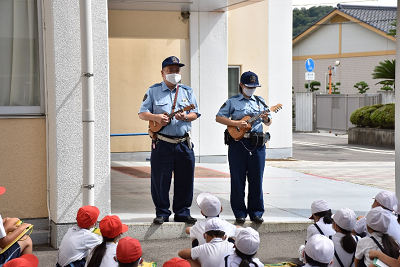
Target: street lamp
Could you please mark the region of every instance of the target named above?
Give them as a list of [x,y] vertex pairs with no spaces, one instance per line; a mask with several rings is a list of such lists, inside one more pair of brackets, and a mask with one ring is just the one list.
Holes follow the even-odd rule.
[[329,94],[331,94],[332,82],[331,84],[332,78],[332,70],[334,70],[334,74],[336,74],[336,67],[340,65],[340,61],[335,61],[335,65],[334,67],[330,66],[328,67],[329,73]]

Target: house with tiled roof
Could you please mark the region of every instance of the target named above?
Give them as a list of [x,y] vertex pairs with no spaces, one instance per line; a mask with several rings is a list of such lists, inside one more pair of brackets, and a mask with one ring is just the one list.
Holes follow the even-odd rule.
[[378,92],[383,85],[374,85],[379,81],[372,79],[373,68],[382,61],[395,59],[396,37],[388,35],[389,30],[396,28],[391,24],[395,21],[397,14],[397,7],[391,7],[347,5],[338,4],[336,8],[293,39],[293,82],[294,92],[306,92],[304,84],[308,82],[305,78],[305,63],[308,58],[313,59],[315,64],[315,80],[321,83],[319,92],[324,93],[329,80],[329,66],[335,67],[335,62],[340,61],[340,65],[333,70],[332,83],[340,82],[339,92],[343,94],[353,94],[359,92],[354,86],[357,82],[364,81],[370,86],[368,93]]

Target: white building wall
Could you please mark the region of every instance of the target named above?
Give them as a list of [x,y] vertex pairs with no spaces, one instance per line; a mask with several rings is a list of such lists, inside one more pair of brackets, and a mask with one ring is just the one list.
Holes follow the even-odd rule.
[[221,104],[227,97],[228,78],[227,47],[227,13],[213,12],[192,12],[190,16],[190,55],[191,77],[190,83],[195,92],[202,116],[192,124],[192,131],[196,158],[201,162],[214,162],[219,161],[226,162],[227,151],[222,139],[225,126],[215,122],[215,116],[219,109]]
[[[51,242],[54,247],[58,246],[67,229],[76,222],[76,213],[82,205],[82,123],[82,103],[80,33],[80,16],[79,1],[70,1],[56,0],[54,1],[44,1],[44,23],[45,77],[47,97],[48,161],[50,216],[52,224]],[[95,204],[101,211],[100,218],[111,213],[110,198],[110,186],[109,99],[108,46],[107,0],[97,0],[95,6],[92,1],[94,78],[95,124],[95,189]]]
[[293,56],[312,55],[331,54],[335,53],[339,53],[339,28],[338,24],[324,24],[319,28],[306,37],[295,45],[294,48]]
[[347,23],[342,23],[342,53],[346,53],[365,52],[374,51],[395,50],[395,42],[368,29],[352,22]]
[[292,65],[292,0],[281,0],[279,1],[269,1],[269,8],[268,12],[269,20],[268,30],[269,40],[268,54],[269,76],[268,80],[269,96],[269,103],[279,103],[283,104],[283,109],[277,113],[273,115],[273,126],[269,127],[269,131],[271,135],[271,140],[266,151],[266,158],[283,158],[292,157],[292,81],[292,72],[291,74]]

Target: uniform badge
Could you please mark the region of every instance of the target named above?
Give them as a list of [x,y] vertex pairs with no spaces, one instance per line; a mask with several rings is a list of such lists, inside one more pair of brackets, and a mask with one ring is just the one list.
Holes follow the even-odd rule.
[[143,98],[143,102],[144,101],[147,99],[148,95],[146,93]]
[[173,63],[179,63],[178,59],[176,57],[172,57],[171,59]]
[[256,82],[256,77],[254,76],[250,76],[250,82]]
[[220,107],[223,108],[226,106],[226,102]]

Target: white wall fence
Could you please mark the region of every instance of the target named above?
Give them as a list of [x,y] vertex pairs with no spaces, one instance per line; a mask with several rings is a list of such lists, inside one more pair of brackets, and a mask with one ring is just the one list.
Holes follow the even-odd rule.
[[382,103],[394,103],[394,92],[380,92],[382,93],[366,94],[333,94],[301,93],[296,93],[295,104],[296,131],[315,131],[320,130],[346,132],[351,125],[350,118],[352,112],[361,107]]

